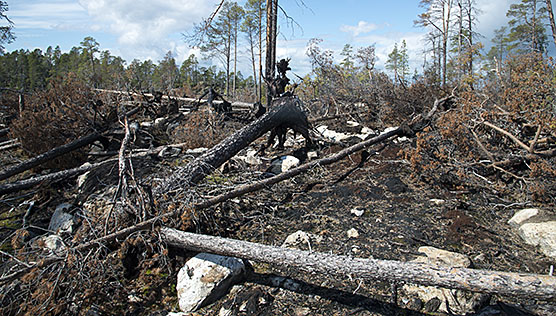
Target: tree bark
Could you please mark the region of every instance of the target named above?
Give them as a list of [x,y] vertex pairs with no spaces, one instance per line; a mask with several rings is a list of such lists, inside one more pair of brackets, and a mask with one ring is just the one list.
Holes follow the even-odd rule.
[[[269,82],[274,78],[275,74],[276,52],[277,23],[277,18],[278,0],[267,0],[267,19],[266,50],[266,59],[265,82]],[[269,108],[272,103],[271,89],[267,88],[267,105]]]
[[551,0],[546,0],[547,9],[548,11],[549,17],[552,33],[553,40],[556,47],[556,25],[553,12]]
[[0,174],[0,180],[3,180],[37,166],[43,163],[51,160],[62,155],[67,153],[90,144],[97,140],[101,137],[101,134],[97,132],[93,132],[69,143],[58,147],[32,158],[17,165],[7,169],[3,170]]
[[118,159],[110,159],[98,163],[89,165],[85,165],[75,168],[61,171],[45,175],[34,177],[27,179],[1,185],[0,186],[0,195],[3,194],[9,193],[31,188],[41,183],[55,181],[78,175],[107,164],[116,162]]
[[[100,132],[95,131],[71,142],[52,149],[44,153],[27,160],[15,166],[6,169],[0,172],[0,181],[30,169],[55,158],[72,151],[88,145],[99,139],[101,136]],[[124,115],[128,116],[133,115],[139,111],[139,107],[129,111]]]
[[8,135],[9,131],[10,131],[9,128],[2,128],[4,129],[0,129],[0,137],[4,137],[4,136]]
[[435,266],[418,263],[389,260],[368,259],[356,258],[346,256],[284,248],[219,237],[189,233],[170,228],[163,227],[160,232],[168,244],[190,250],[240,258],[282,266],[292,267],[308,273],[317,273],[339,277],[346,277],[359,278],[365,280],[382,280],[392,282],[401,282],[463,290],[475,292],[532,298],[554,301],[556,296],[556,277],[543,275],[504,272]]
[[302,135],[309,141],[307,118],[301,107],[300,101],[295,97],[288,97],[275,100],[272,110],[230,136],[215,146],[204,154],[178,170],[165,181],[154,189],[155,195],[196,184],[209,174],[252,142],[267,132],[276,127],[281,126],[291,128]]

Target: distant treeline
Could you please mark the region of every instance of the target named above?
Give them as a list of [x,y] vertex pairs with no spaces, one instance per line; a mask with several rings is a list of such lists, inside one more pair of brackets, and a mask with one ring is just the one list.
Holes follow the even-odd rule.
[[[226,74],[215,66],[206,67],[200,66],[196,56],[192,55],[179,66],[170,51],[156,64],[150,60],[142,61],[135,59],[128,64],[120,57],[111,55],[109,51],[100,51],[98,42],[91,37],[86,37],[78,47],[74,47],[68,52],[63,53],[59,46],[49,47],[44,52],[38,48],[32,51],[26,50],[18,50],[0,55],[0,87],[29,92],[45,89],[51,79],[71,73],[75,73],[79,78],[97,88],[116,89],[150,90],[167,91],[175,88],[202,89],[208,85],[212,85],[223,91],[226,84]],[[239,71],[236,77],[236,89],[252,90],[254,83],[253,77],[244,78]]]

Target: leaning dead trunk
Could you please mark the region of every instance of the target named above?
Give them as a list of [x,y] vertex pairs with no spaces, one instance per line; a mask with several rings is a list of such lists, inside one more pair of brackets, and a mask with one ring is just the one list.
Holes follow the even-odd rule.
[[301,134],[309,141],[308,126],[308,120],[301,106],[301,101],[295,97],[287,97],[274,100],[272,110],[227,138],[199,157],[182,168],[178,169],[174,174],[161,184],[154,191],[155,194],[174,191],[174,190],[196,184],[252,142],[270,130],[279,126],[288,127]]

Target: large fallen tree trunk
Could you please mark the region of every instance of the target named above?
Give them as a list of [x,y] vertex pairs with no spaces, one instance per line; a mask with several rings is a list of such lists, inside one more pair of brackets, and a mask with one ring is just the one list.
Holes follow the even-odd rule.
[[245,259],[282,266],[293,267],[308,273],[318,273],[340,277],[349,277],[367,280],[382,280],[392,282],[400,282],[464,290],[475,292],[532,298],[556,301],[556,277],[543,275],[504,272],[462,268],[453,268],[428,265],[420,263],[393,261],[395,260],[364,259],[338,255],[284,248],[219,237],[189,233],[170,228],[163,227],[160,232],[168,244],[189,250],[204,252]]
[[301,101],[295,97],[286,97],[275,100],[272,110],[268,112],[264,115],[225,139],[204,154],[183,167],[177,170],[167,179],[155,188],[154,193],[157,195],[196,184],[209,174],[252,142],[267,132],[277,127],[288,127],[301,134],[309,141],[308,126],[307,118],[301,106]]

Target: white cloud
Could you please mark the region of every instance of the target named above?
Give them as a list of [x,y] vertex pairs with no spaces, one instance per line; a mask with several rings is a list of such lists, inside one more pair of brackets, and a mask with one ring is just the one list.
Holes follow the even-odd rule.
[[346,25],[342,25],[340,28],[341,31],[346,33],[350,33],[355,37],[361,34],[369,33],[370,32],[374,30],[378,29],[378,25],[364,21],[359,21],[357,25],[356,26]]
[[117,1],[109,0],[78,0],[81,5],[93,19],[100,23],[106,24],[109,31],[117,35],[124,60],[132,58],[159,60],[170,50],[179,55],[177,59],[182,60],[188,57],[180,55],[186,52],[185,45],[169,38],[170,34],[184,32],[190,29],[193,25],[209,15],[215,7],[217,0],[121,0]]
[[79,4],[71,0],[60,0],[55,2],[43,3],[33,2],[19,5],[17,8],[9,11],[9,18],[14,21],[15,27],[23,29],[29,28],[38,29],[84,29],[83,19],[87,17],[86,12]]

